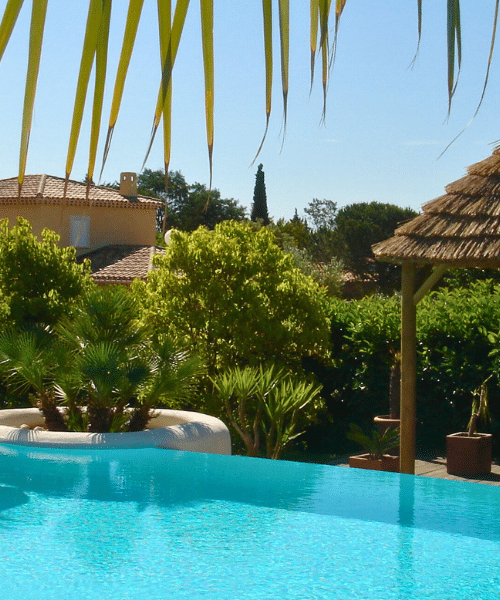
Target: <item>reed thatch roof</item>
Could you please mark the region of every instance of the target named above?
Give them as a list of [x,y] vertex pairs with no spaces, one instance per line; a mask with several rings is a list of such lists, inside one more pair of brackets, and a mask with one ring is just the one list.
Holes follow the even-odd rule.
[[422,207],[423,213],[398,228],[393,237],[372,246],[376,259],[400,263],[407,260],[422,264],[447,264],[451,266],[474,267],[500,267],[500,147],[495,148],[490,157],[469,167],[466,176],[446,186],[446,194],[427,203]]

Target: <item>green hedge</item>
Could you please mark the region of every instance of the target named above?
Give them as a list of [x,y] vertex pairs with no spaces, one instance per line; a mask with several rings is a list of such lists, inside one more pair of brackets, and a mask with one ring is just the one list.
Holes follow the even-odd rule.
[[[479,281],[467,288],[445,289],[430,294],[419,304],[417,314],[417,443],[427,448],[433,446],[443,449],[446,434],[465,429],[470,415],[473,393],[492,372],[500,375],[498,359],[490,354],[497,348],[496,337],[487,334],[500,332],[500,286],[490,281]],[[307,367],[316,374],[323,385],[330,421],[310,430],[307,440],[312,451],[340,451],[347,447],[346,434],[349,423],[354,422],[366,428],[373,427],[372,419],[376,414],[387,414],[389,405],[389,373],[400,345],[400,306],[398,297],[373,296],[357,301],[331,300],[330,307],[332,351],[332,366],[328,367],[309,361]],[[481,424],[481,429],[500,433],[500,377],[494,377],[489,383],[491,424]],[[497,435],[497,450],[500,449],[500,435]]]

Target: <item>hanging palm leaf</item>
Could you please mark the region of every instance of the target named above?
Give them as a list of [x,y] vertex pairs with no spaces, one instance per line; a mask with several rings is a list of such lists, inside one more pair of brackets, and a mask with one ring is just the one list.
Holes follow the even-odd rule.
[[111,0],[102,0],[103,4],[100,25],[95,54],[96,58],[95,81],[94,95],[89,153],[89,162],[87,176],[88,184],[92,182],[94,173],[102,114],[105,83],[106,78],[108,47],[109,33],[111,10]]
[[48,0],[33,0],[31,23],[28,67],[26,80],[22,127],[18,182],[20,195],[26,167],[29,139],[31,128],[33,111],[42,47],[44,27]]
[[0,61],[4,51],[9,40],[24,0],[8,0],[0,26]]
[[121,53],[116,76],[108,129],[101,170],[101,176],[103,171],[109,150],[114,129],[118,116],[124,89],[126,77],[134,45],[144,0],[130,0]]
[[202,38],[204,69],[205,87],[205,103],[206,121],[207,141],[209,157],[210,177],[210,183],[209,187],[211,190],[212,184],[212,165],[213,147],[214,125],[214,58],[213,35],[213,0],[200,0],[200,6],[202,29]]

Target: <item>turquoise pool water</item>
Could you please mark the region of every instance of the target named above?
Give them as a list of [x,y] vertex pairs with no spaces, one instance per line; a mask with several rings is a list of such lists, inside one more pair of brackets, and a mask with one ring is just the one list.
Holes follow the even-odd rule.
[[196,600],[316,600],[450,600],[470,598],[489,600],[500,599],[500,487],[333,467],[151,449],[91,452],[35,449],[0,445],[0,598],[7,600],[161,600],[168,598]]

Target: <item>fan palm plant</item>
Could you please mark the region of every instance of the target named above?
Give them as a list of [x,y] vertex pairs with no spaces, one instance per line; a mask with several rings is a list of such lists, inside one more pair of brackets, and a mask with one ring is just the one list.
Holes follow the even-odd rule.
[[[92,291],[74,317],[62,320],[53,330],[8,331],[0,335],[0,371],[10,386],[19,391],[32,390],[35,403],[43,413],[48,429],[102,432],[135,431],[144,429],[158,404],[189,395],[194,389],[195,378],[202,372],[202,361],[176,348],[171,339],[155,344],[151,331],[138,320],[134,301],[128,291],[121,288],[103,288]],[[59,410],[59,405],[65,405],[65,411]]]

